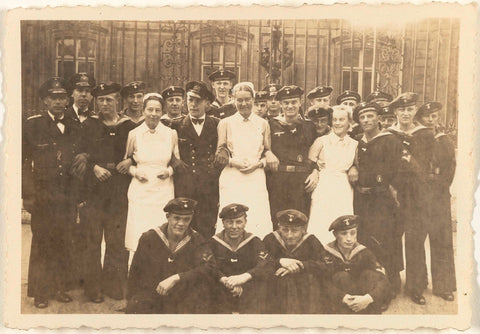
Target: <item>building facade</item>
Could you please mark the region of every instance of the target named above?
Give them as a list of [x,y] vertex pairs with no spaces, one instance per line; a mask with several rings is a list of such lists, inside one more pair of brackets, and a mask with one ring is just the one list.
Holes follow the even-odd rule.
[[23,115],[28,116],[42,109],[37,90],[40,84],[49,77],[55,75],[67,78],[76,72],[89,72],[99,81],[115,81],[123,84],[135,80],[145,81],[149,91],[159,91],[169,85],[183,85],[190,80],[207,80],[208,74],[221,66],[237,72],[238,81],[251,81],[259,89],[272,82],[283,84],[295,84],[305,88],[305,92],[319,85],[329,85],[334,88],[333,97],[348,89],[357,91],[364,97],[377,88],[395,95],[407,91],[414,91],[420,95],[420,102],[436,100],[444,105],[442,119],[449,132],[454,133],[457,125],[457,108],[459,19],[433,18],[398,26],[384,27],[357,27],[344,20],[261,20],[219,21],[22,21],[22,89]]

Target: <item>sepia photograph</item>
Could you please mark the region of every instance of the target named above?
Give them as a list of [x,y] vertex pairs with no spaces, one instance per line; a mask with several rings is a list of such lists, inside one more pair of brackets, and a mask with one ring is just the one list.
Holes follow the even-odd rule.
[[[268,319],[268,324],[298,327],[348,327],[366,323],[368,328],[411,328],[417,324],[462,328],[469,327],[473,261],[470,223],[473,206],[472,106],[473,88],[472,70],[461,66],[474,52],[461,46],[474,41],[464,6],[447,5],[423,6],[414,16],[414,6],[343,7],[305,6],[295,9],[260,7],[262,14],[249,15],[249,8],[205,8],[181,12],[169,7],[158,19],[146,9],[105,8],[103,12],[82,8],[76,20],[73,8],[43,10],[12,13],[9,24],[17,39],[9,53],[16,56],[17,79],[5,82],[17,91],[15,117],[7,106],[7,135],[17,153],[7,160],[18,169],[10,187],[15,188],[8,224],[15,225],[13,258],[8,261],[7,287],[12,286],[9,301],[18,307],[13,326],[30,328],[21,318],[49,323],[45,315],[53,316],[52,328],[69,322],[100,328],[104,316],[113,328],[148,326],[143,318],[164,326],[168,315],[191,316],[185,323],[173,316],[168,324],[176,326],[229,327],[245,318],[245,326],[264,327],[258,319]],[[369,10],[362,18],[342,14],[342,8],[362,11]],[[402,316],[407,320],[389,324],[389,316]],[[303,315],[308,323],[295,322],[291,315]],[[388,20],[397,8],[402,18]]]

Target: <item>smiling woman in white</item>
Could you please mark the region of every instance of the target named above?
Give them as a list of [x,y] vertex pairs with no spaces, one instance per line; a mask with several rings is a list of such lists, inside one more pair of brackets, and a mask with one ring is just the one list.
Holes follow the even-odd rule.
[[[267,121],[252,112],[255,93],[252,85],[249,81],[235,85],[233,92],[236,107],[238,111],[233,115],[221,120],[218,126],[218,147],[226,147],[232,154],[228,164],[222,171],[219,181],[219,202],[221,208],[232,203],[240,203],[249,207],[248,217],[249,225],[248,229],[254,235],[262,238],[272,231],[272,226],[264,168],[266,163],[262,157],[263,149],[270,149],[270,129]],[[217,221],[217,233],[222,230],[222,221]]]
[[327,135],[317,138],[310,150],[309,157],[312,161],[317,161],[320,169],[318,184],[312,194],[310,218],[308,225],[308,232],[315,235],[319,239],[324,246],[331,241],[332,237],[328,230],[331,223],[339,216],[353,214],[353,191],[348,179],[347,173],[353,164],[358,142],[347,135],[349,128],[349,118],[347,110],[333,107],[332,124],[333,131]]
[[131,251],[135,251],[140,237],[145,232],[152,228],[159,226],[163,223],[164,217],[163,207],[174,197],[173,172],[172,167],[168,166],[173,153],[177,158],[179,157],[176,131],[169,128],[159,122],[162,112],[162,97],[158,94],[152,93],[144,96],[144,110],[145,122],[129,133],[126,156],[132,157],[137,165],[129,167],[129,173],[133,176],[128,192],[128,199],[129,203],[125,243],[126,248]]

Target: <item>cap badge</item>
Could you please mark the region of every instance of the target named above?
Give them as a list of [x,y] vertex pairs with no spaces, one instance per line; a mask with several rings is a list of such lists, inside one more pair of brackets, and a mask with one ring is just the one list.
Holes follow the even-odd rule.
[[288,214],[289,220],[289,222],[293,222],[293,221],[295,217],[293,214]]
[[137,85],[135,83],[133,86],[134,89],[137,89]]
[[232,206],[232,209],[235,214],[237,211],[237,206]]
[[99,84],[101,85],[99,86],[101,90],[104,90],[105,88],[105,84],[101,83],[103,84]]
[[200,85],[195,85],[193,88],[193,90],[198,91],[202,90],[201,89]]
[[286,91],[287,96],[288,95],[290,94],[290,90],[288,88]]
[[54,81],[54,88],[56,88],[60,87],[60,83],[58,81]]
[[183,204],[184,208],[188,208],[188,202],[187,201],[183,201],[184,206]]
[[344,221],[345,225],[348,226],[350,225],[349,217],[348,219],[347,217]]
[[80,78],[81,81],[88,81],[88,77],[84,74],[82,74]]
[[276,90],[277,89],[273,86],[269,88],[270,93],[271,92],[275,92]]

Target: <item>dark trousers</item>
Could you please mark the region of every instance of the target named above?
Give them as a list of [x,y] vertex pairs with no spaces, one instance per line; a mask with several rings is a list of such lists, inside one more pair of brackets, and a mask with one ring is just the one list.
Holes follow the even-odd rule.
[[205,186],[201,184],[196,184],[192,183],[186,184],[185,180],[192,180],[191,176],[180,179],[184,175],[179,174],[175,180],[175,197],[186,197],[197,201],[197,206],[191,223],[191,227],[202,235],[207,240],[215,234],[215,227],[217,220],[219,206],[218,180],[211,176],[211,185]]
[[220,313],[227,314],[232,314],[232,312],[237,312],[241,314],[257,314],[265,312],[266,300],[266,284],[263,282],[250,281],[242,286],[243,291],[240,297],[233,297],[229,289],[228,289],[220,283],[216,282],[212,289],[212,313],[216,314]]
[[267,175],[267,188],[269,195],[270,208],[274,231],[278,228],[278,223],[276,217],[277,212],[288,209],[295,209],[301,211],[308,217],[310,212],[310,194],[305,192],[305,181],[309,174],[301,172],[269,172]]
[[[357,313],[368,314],[380,314],[380,306],[387,298],[389,287],[386,277],[382,274],[373,270],[363,270],[358,277],[355,277],[348,272],[343,271],[335,273],[331,279],[334,286],[346,294],[355,295],[360,295],[371,294],[374,289],[382,292],[382,296],[378,297],[365,309]],[[332,300],[333,312],[345,314],[354,313],[349,307],[340,300]]]
[[209,313],[210,307],[210,296],[207,283],[203,282],[196,282],[194,289],[191,284],[184,282],[179,282],[172,288],[166,296],[162,296],[154,291],[146,291],[134,295],[129,298],[126,309],[126,314],[204,314]]
[[[128,185],[128,179],[124,179],[122,174],[113,176],[104,183],[100,183],[96,186],[87,203],[87,237],[86,278],[85,293],[90,296],[103,291],[105,294],[119,298],[123,296],[123,291],[126,284],[128,265],[128,253],[125,247],[125,235],[127,212],[127,199],[126,192]],[[104,237],[106,246],[103,267],[103,269],[101,263],[101,249],[102,237]]]
[[28,296],[36,298],[42,298],[47,299],[55,294],[59,289],[63,291],[68,289],[68,283],[71,278],[71,263],[70,259],[71,251],[70,243],[71,239],[71,229],[74,217],[73,203],[70,198],[66,189],[60,187],[56,188],[45,184],[37,187],[35,197],[35,204],[31,219],[31,223],[32,237],[28,276]]
[[415,219],[405,220],[405,242],[406,264],[406,289],[408,293],[422,294],[424,290],[428,285],[428,281],[424,243],[428,233],[430,244],[431,268],[433,293],[438,294],[452,292],[456,290],[456,284],[454,260],[451,219],[450,204],[450,196],[447,188],[442,192],[436,192],[437,189],[432,188],[432,193],[441,196],[447,196],[448,200],[436,198],[431,199],[430,208],[429,212],[424,210],[423,220],[422,216],[414,215]]
[[381,265],[385,268],[386,274],[395,292],[398,293],[401,288],[401,284],[399,272],[403,269],[403,254],[402,237],[403,231],[399,228],[397,223],[398,219],[397,214],[398,209],[391,194],[387,191],[371,194],[365,194],[355,191],[354,196],[354,213],[362,217],[362,223],[359,228],[358,233],[358,241],[372,251]]

